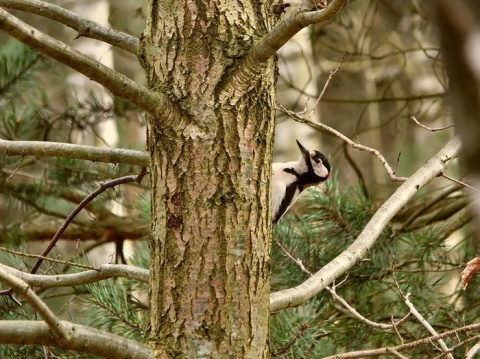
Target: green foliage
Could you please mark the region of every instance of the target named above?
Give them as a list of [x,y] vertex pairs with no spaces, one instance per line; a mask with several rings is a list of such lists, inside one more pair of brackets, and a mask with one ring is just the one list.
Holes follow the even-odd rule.
[[42,67],[42,56],[36,52],[25,46],[16,42],[11,42],[2,48],[2,52],[0,54],[0,97],[6,99],[11,100],[15,97],[22,94],[24,90],[29,89],[32,80],[32,76]]
[[135,282],[123,279],[114,279],[106,281],[102,281],[92,285],[87,285],[87,289],[91,295],[85,302],[83,306],[84,310],[82,311],[80,320],[86,325],[100,329],[132,339],[139,341],[143,341],[147,321],[146,319],[147,315],[146,310],[142,309],[136,305],[135,293],[139,294],[147,292],[146,285],[140,286]]
[[[390,324],[392,317],[396,322],[409,312],[402,296],[411,293],[410,300],[430,324],[439,331],[461,327],[466,323],[473,322],[478,314],[478,306],[470,308],[463,305],[469,300],[465,292],[458,290],[458,268],[474,255],[470,237],[466,237],[453,247],[446,246],[442,232],[443,225],[431,225],[409,232],[402,231],[400,223],[387,226],[367,256],[353,267],[346,276],[338,279],[336,292],[365,317],[374,322]],[[304,213],[298,216],[287,214],[274,231],[274,236],[291,256],[301,261],[307,270],[314,273],[348,247],[358,236],[377,209],[374,201],[355,188],[344,191],[339,190],[337,180],[328,180],[326,192],[312,189],[306,199]],[[354,350],[371,349],[402,344],[395,331],[384,331],[364,323],[355,317],[325,289],[304,305],[272,315],[271,324],[271,349],[274,357],[291,358],[303,358],[320,357]],[[308,275],[274,242],[272,250],[272,290],[278,290],[298,285],[307,279]],[[410,317],[407,321],[398,327],[398,332],[405,342],[428,336],[428,332],[414,317]],[[431,348],[423,346],[410,351],[408,357],[431,358]]]

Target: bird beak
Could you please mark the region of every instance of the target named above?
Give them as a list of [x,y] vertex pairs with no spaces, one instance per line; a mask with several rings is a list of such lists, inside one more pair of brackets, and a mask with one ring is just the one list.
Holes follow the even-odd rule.
[[298,146],[300,150],[305,158],[306,159],[308,159],[310,156],[310,154],[308,150],[297,140],[296,141]]

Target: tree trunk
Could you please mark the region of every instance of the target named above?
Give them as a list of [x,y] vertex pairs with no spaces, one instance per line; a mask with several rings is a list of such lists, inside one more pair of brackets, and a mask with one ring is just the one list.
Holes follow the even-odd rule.
[[147,11],[147,25],[140,54],[145,67],[150,88],[162,90],[178,108],[177,114],[158,114],[149,118],[149,147],[151,155],[152,219],[150,278],[150,324],[148,339],[158,358],[200,358],[207,357],[264,358],[268,356],[268,336],[271,216],[269,195],[274,127],[274,96],[275,66],[273,60],[240,73],[237,69],[248,49],[273,26],[274,18],[270,3],[251,0],[232,1],[226,0],[201,1],[150,0]]

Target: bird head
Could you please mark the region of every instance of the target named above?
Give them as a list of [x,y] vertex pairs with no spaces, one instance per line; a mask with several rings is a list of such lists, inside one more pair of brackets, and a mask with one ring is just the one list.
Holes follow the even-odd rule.
[[330,172],[331,168],[329,163],[325,155],[320,152],[316,150],[307,150],[297,139],[296,141],[298,146],[302,154],[300,161],[304,162],[306,167],[306,172],[312,179],[311,183],[315,182],[319,183],[325,181],[330,176]]

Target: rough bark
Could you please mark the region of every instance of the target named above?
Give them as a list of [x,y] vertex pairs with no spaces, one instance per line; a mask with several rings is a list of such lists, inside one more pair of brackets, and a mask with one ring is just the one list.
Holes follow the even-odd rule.
[[181,108],[181,116],[165,119],[164,114],[150,115],[149,148],[151,156],[152,220],[150,279],[150,324],[148,340],[158,358],[205,357],[263,358],[268,356],[269,262],[271,227],[269,197],[274,120],[274,90],[275,68],[273,59],[253,68],[249,76],[235,76],[235,69],[242,57],[254,43],[273,26],[271,2],[218,0],[212,1],[194,0],[185,2],[150,0],[147,12],[147,27],[142,40],[140,56],[145,67],[150,88],[160,90]]

